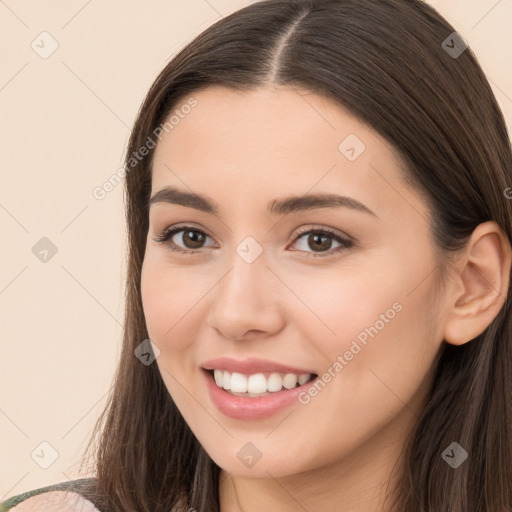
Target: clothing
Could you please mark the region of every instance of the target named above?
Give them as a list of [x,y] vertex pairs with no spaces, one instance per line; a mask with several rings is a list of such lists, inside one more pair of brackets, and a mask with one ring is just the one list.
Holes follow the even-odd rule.
[[0,512],[6,512],[28,498],[45,492],[58,491],[66,491],[78,493],[86,499],[93,503],[95,507],[101,510],[98,505],[98,500],[96,492],[96,478],[84,478],[54,484],[24,492],[0,502]]

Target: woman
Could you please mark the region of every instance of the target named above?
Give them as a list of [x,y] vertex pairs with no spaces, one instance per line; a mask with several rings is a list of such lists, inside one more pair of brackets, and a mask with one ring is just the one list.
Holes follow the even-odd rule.
[[145,99],[132,132],[125,164],[129,261],[124,345],[112,395],[91,440],[98,477],[69,483],[100,510],[252,512],[262,510],[292,510],[501,512],[512,509],[512,398],[509,379],[512,369],[510,290],[512,223],[512,155],[503,116],[475,56],[444,18],[423,2],[400,0],[270,0],[252,4],[215,23],[184,48],[160,73]]

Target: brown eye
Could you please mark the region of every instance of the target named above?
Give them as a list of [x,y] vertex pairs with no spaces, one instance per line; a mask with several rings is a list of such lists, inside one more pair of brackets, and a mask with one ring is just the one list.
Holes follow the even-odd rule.
[[[349,249],[353,244],[353,242],[326,228],[318,228],[316,229],[302,230],[294,239],[299,246],[299,249],[308,256],[317,257],[328,256],[339,251]],[[339,244],[338,247],[332,248],[333,241]]]
[[198,231],[194,230],[183,230],[183,235],[181,236],[181,240],[186,247],[192,249],[200,248],[201,244],[204,243],[205,238],[206,238],[204,234]]
[[322,251],[330,249],[332,244],[332,236],[328,236],[323,234],[314,233],[316,234],[310,234],[307,238],[308,247],[314,249],[318,249]]
[[[170,245],[173,250],[180,252],[185,252],[192,253],[201,250],[206,239],[209,238],[204,232],[195,228],[184,226],[186,227],[178,227],[166,230],[157,238],[154,238],[157,242]],[[176,237],[176,241],[172,240],[178,233],[182,233],[181,237]],[[184,247],[178,244],[178,240]]]

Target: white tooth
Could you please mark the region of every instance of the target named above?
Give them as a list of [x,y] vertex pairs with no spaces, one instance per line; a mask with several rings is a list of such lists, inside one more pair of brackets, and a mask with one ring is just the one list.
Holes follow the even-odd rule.
[[267,391],[267,381],[263,373],[259,373],[255,374],[249,376],[247,387],[247,392],[254,394],[263,393]]
[[311,378],[312,374],[303,374],[299,375],[291,374],[287,374],[271,373],[268,379],[261,373],[250,375],[245,375],[237,372],[231,373],[228,371],[214,369],[214,378],[216,385],[236,394],[244,394],[244,396],[259,396],[273,392],[277,392],[283,389],[294,389],[297,385],[302,385],[308,382]]
[[223,382],[222,386],[225,390],[229,390],[230,389],[231,377],[231,373],[227,371],[223,371]]
[[292,389],[296,387],[297,381],[297,376],[294,374],[286,374],[284,378],[283,379],[283,386],[287,388],[288,389]]
[[303,374],[298,377],[298,381],[299,385],[302,385],[309,381],[310,377],[311,379],[311,374]]
[[215,369],[214,372],[214,377],[216,384],[220,387],[222,387],[224,378],[223,375],[223,371],[221,370]]
[[244,375],[239,373],[234,372],[231,376],[231,390],[234,392],[243,393],[247,392],[247,379]]
[[276,392],[281,390],[282,388],[283,382],[281,377],[280,374],[276,373],[272,373],[269,377],[268,379],[267,386],[268,391],[272,392]]

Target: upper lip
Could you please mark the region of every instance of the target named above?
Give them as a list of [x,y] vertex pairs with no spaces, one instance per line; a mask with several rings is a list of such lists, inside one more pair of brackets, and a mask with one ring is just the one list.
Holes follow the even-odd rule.
[[269,360],[254,357],[242,360],[228,357],[220,357],[204,362],[202,367],[207,370],[212,370],[216,369],[245,374],[249,375],[251,374],[269,372],[282,373],[284,374],[291,373],[299,375],[304,374],[315,374],[310,370],[291,366],[287,364],[283,364]]

